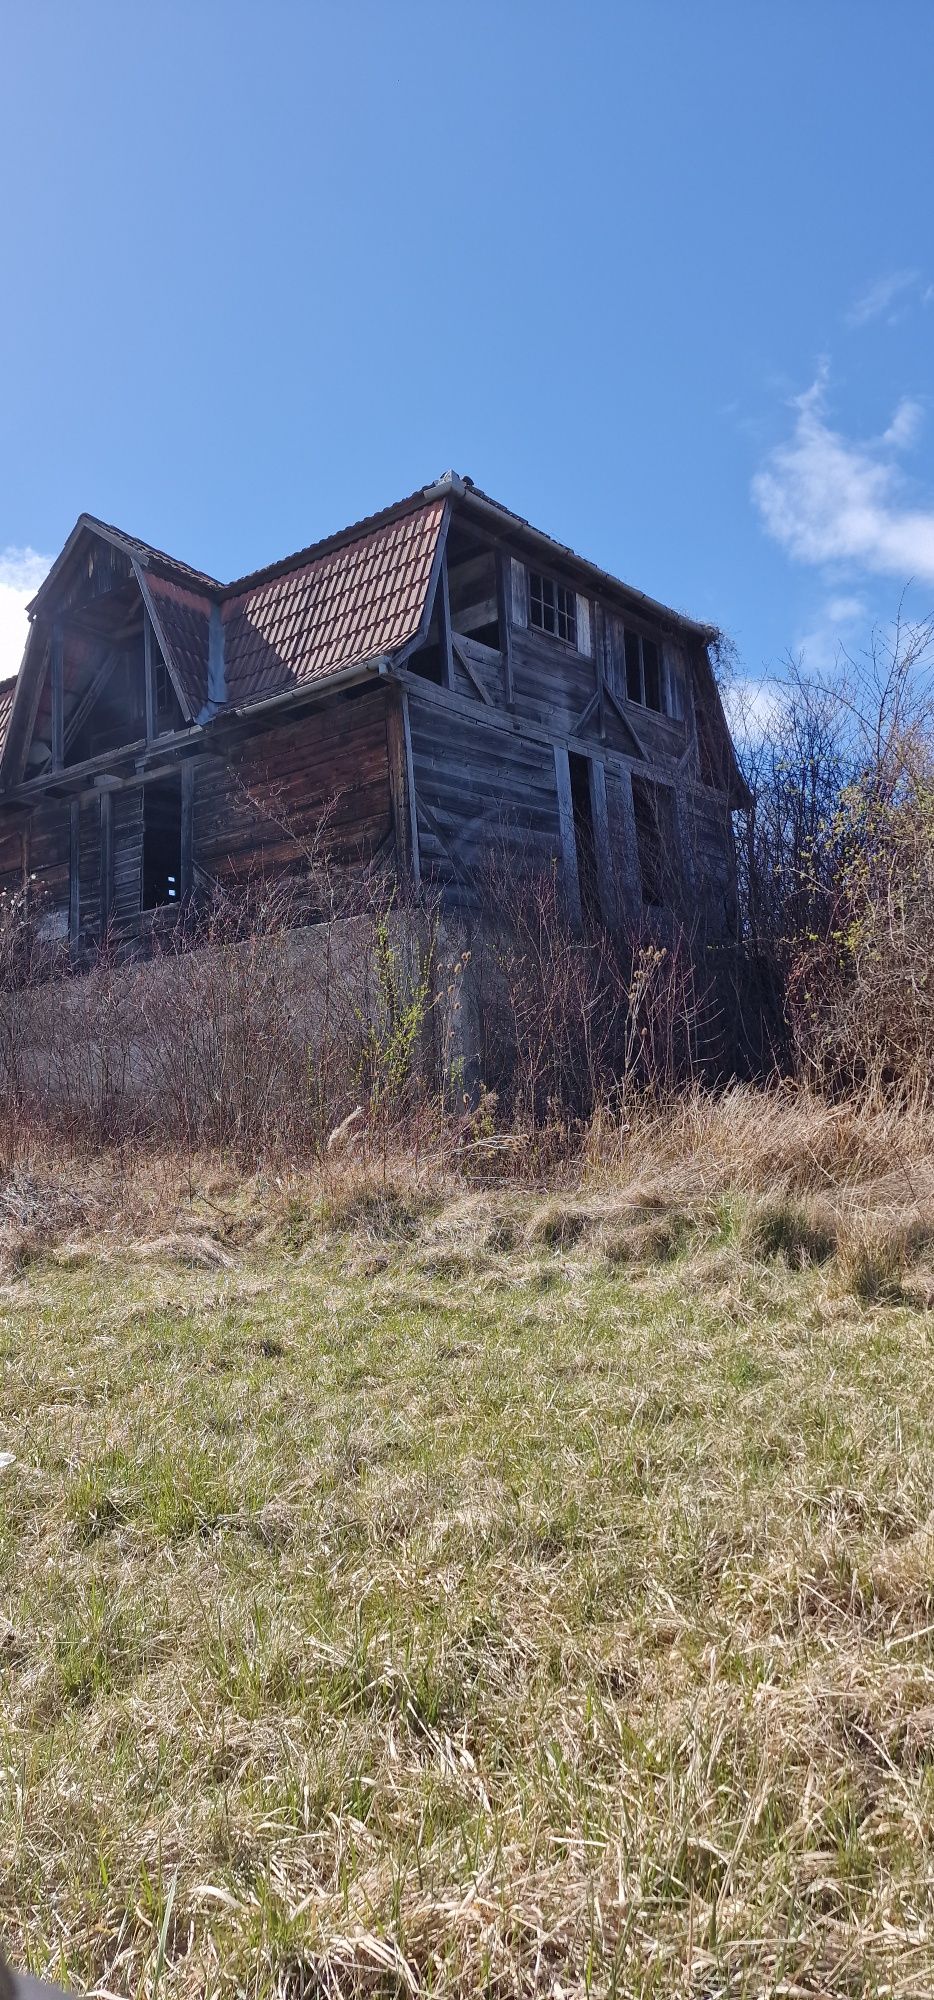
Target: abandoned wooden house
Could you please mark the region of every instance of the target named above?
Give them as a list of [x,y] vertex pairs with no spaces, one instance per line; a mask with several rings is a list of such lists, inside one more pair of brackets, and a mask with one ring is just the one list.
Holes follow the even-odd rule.
[[747,801],[708,654],[714,631],[644,596],[572,553],[451,472],[436,483],[330,538],[227,586],[89,516],[81,517],[30,607],[31,628],[19,674],[0,689],[0,888],[28,890],[48,935],[70,939],[76,957],[106,933],[142,940],[159,912],[250,876],[303,871],[316,840],[343,870],[392,868],[403,883],[436,882],[452,902],[478,898],[494,852],[557,872],[574,922],[598,915],[614,926],[681,901],[721,936],[734,924],[733,812]]

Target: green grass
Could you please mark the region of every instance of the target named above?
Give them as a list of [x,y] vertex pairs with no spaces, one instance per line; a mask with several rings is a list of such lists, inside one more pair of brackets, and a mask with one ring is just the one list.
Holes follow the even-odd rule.
[[842,1290],[799,1222],[755,1226],[721,1201],[700,1232],[681,1214],[628,1221],[607,1200],[539,1203],[484,1195],[427,1214],[407,1197],[289,1206],[283,1236],[214,1270],[114,1246],[33,1258],[0,1295],[0,1448],[16,1458],[0,1475],[0,1908],[9,1955],[75,1985],[120,1994],[317,1994],[928,1995],[934,1988],[934,1318],[906,1302]]

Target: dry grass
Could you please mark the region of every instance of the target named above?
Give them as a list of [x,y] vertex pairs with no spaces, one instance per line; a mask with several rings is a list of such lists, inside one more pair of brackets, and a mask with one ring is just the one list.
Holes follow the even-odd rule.
[[921,1114],[896,1120],[738,1092],[715,1106],[696,1099],[628,1133],[595,1131],[585,1169],[563,1191],[468,1185],[452,1163],[351,1167],[316,1182],[198,1170],[194,1199],[171,1199],[168,1176],[34,1169],[6,1190],[0,1322],[0,1613],[0,1907],[9,1955],[77,1986],[121,1994],[318,1994],[919,1995],[934,1991],[934,1426],[931,1199],[934,1133]]

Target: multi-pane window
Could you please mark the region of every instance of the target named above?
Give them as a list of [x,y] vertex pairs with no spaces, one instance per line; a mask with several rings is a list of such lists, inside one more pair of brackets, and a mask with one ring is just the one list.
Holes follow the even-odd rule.
[[572,590],[541,574],[529,571],[529,600],[530,622],[532,626],[576,646],[577,636],[576,596]]
[[654,640],[628,629],[624,632],[624,645],[626,692],[629,700],[661,712],[664,708],[662,666],[659,646]]

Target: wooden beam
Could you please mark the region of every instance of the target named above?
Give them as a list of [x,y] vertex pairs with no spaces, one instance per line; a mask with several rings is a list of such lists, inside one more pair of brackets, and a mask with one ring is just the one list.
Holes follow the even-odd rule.
[[554,756],[562,861],[563,882],[568,911],[572,925],[577,929],[582,928],[582,907],[568,750],[564,745],[555,744]]
[[171,649],[168,644],[150,588],[140,564],[134,560],[132,566],[144,607],[148,615],[171,682],[177,696],[183,719],[193,723],[195,719],[186,694],[175,668]]
[[193,887],[193,845],[195,762],[190,758],[184,761],[181,767],[181,869],[180,890],[183,900],[190,895]]
[[611,929],[616,927],[619,915],[610,842],[605,767],[598,758],[589,758],[589,782],[599,903],[604,920]]
[[618,718],[631,737],[640,756],[650,763],[654,761],[649,755],[629,715],[624,708],[611,685],[605,684],[605,699],[614,710]]
[[61,625],[56,625],[52,632],[50,663],[51,689],[51,767],[53,771],[61,771],[64,758],[64,645]]
[[483,702],[490,706],[494,706],[491,696],[474,670],[462,639],[459,634],[452,634],[451,641],[453,651],[456,655],[463,669]]
[[599,709],[600,703],[598,694],[594,694],[574,724],[571,733],[572,737],[580,734],[587,726]]
[[110,922],[113,905],[113,826],[112,795],[110,790],[103,790],[100,796],[100,935],[103,940]]
[[80,803],[77,797],[72,799],[70,806],[69,878],[69,937],[72,953],[77,949],[80,926]]
[[454,669],[447,555],[446,549],[442,559],[436,599],[442,678],[442,684],[449,689],[454,688]]
[[38,710],[50,661],[50,645],[46,640],[40,657],[34,664],[30,661],[31,684],[23,684],[28,705],[17,710],[17,697],[21,702],[23,698],[19,685],[16,691],[8,733],[0,757],[4,770],[10,768],[13,784],[18,785],[22,781],[29,746],[32,740]]
[[418,832],[411,738],[408,710],[408,697],[405,688],[391,685],[387,690],[386,723],[389,783],[395,838],[396,861],[400,879],[420,887],[421,877]]
[[144,606],[143,616],[145,733],[147,742],[153,742],[156,732],[156,721],[154,676],[152,652],[152,626],[148,611]]
[[101,694],[112,674],[121,655],[121,648],[113,647],[105,656],[92,682],[69,718],[64,734],[64,751],[67,752]]
[[501,652],[503,663],[504,697],[507,708],[512,709],[514,701],[513,674],[512,607],[512,591],[511,558],[501,546],[496,551],[497,609]]
[[594,655],[597,690],[598,724],[601,741],[606,740],[606,711],[607,649],[610,643],[608,622],[602,606],[599,602],[595,605],[594,630]]

